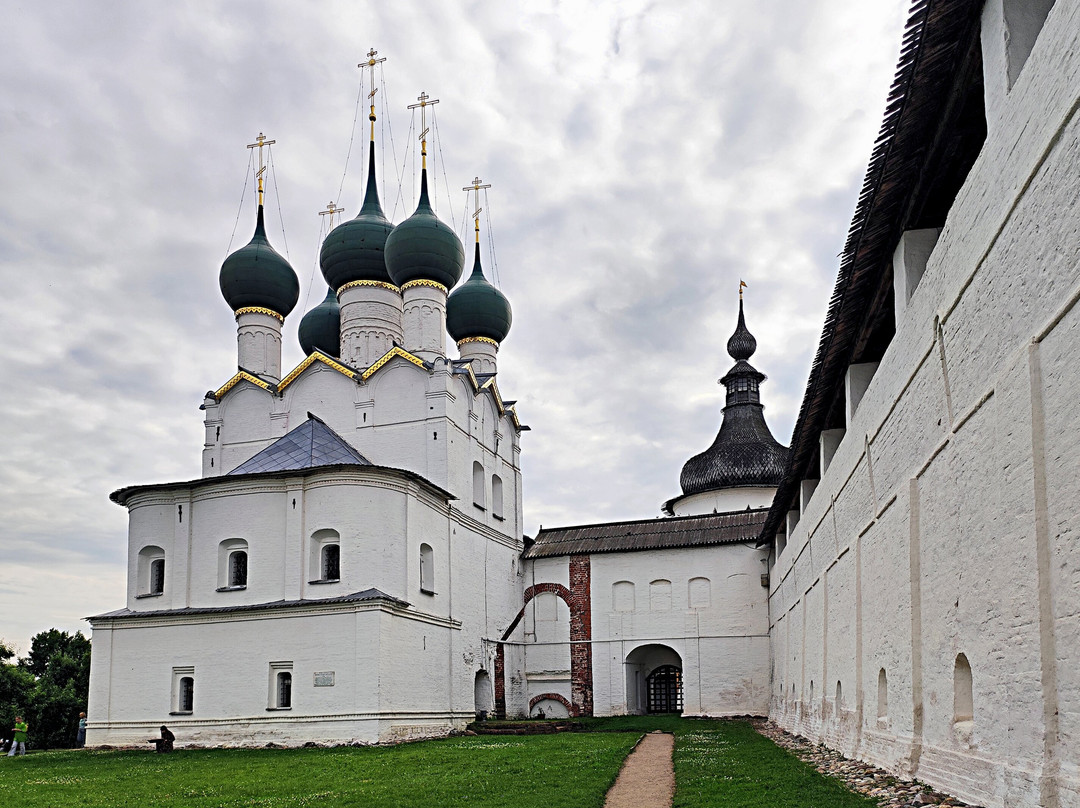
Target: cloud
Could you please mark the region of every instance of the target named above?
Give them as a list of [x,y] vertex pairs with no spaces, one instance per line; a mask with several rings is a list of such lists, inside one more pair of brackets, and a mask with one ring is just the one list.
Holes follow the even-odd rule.
[[0,257],[4,446],[0,475],[0,634],[27,646],[29,634],[123,604],[126,516],[106,495],[122,485],[199,476],[202,392],[227,380],[235,361],[235,325],[216,287],[223,256],[249,239],[254,218],[244,148],[261,130],[275,139],[268,211],[272,241],[287,253],[302,281],[301,305],[285,326],[285,366],[301,360],[295,336],[300,313],[321,301],[325,286],[315,268],[323,208],[331,197],[355,214],[363,190],[365,114],[353,128],[362,55],[373,45],[387,58],[379,87],[379,168],[384,206],[400,222],[415,204],[416,174],[408,157],[417,131],[404,107],[423,90],[438,98],[433,156],[439,214],[462,227],[466,203],[458,189],[475,175],[494,185],[484,203],[494,233],[499,281],[514,307],[514,327],[500,354],[500,387],[534,430],[522,436],[526,526],[656,516],[661,502],[676,494],[682,462],[709,445],[719,426],[726,339],[735,325],[737,280],[748,281],[747,317],[760,345],[753,362],[771,378],[763,389],[769,422],[781,443],[790,436],[846,231],[898,54],[905,3],[656,1],[506,3],[484,0],[459,4],[406,0],[392,4],[254,2],[145,4],[122,0],[104,6],[73,2],[8,6],[0,39],[0,147]]

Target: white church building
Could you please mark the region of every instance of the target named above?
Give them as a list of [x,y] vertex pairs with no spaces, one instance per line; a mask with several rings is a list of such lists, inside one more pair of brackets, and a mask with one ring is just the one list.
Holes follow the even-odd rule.
[[88,744],[138,743],[165,722],[182,742],[226,745],[393,740],[444,734],[478,716],[578,716],[669,711],[701,716],[763,714],[794,732],[984,806],[1080,808],[1080,417],[1080,308],[1080,0],[915,0],[882,129],[867,172],[789,450],[774,438],[764,420],[760,372],[749,362],[757,346],[740,307],[728,351],[722,421],[714,443],[683,466],[680,495],[663,504],[664,518],[543,529],[530,538],[522,526],[521,420],[497,387],[498,351],[512,324],[509,302],[483,277],[478,240],[472,274],[461,284],[465,249],[429,206],[425,168],[417,211],[395,227],[385,219],[374,184],[374,141],[361,214],[330,231],[320,254],[328,294],[299,325],[306,359],[286,374],[281,367],[281,326],[299,298],[296,274],[265,238],[260,202],[254,237],[223,264],[219,282],[238,325],[238,371],[206,396],[202,476],[197,480],[123,488],[111,496],[129,511],[127,601],[121,609],[94,617]]

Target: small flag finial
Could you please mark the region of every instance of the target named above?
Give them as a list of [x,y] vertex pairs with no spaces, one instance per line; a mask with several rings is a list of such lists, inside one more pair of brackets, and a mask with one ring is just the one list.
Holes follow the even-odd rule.
[[739,287],[739,298],[741,302],[743,299],[743,289],[748,287],[744,280],[740,280]]
[[478,176],[473,179],[473,184],[462,188],[463,191],[475,193],[475,210],[473,214],[476,236],[476,242],[479,243],[479,215],[483,209],[479,205],[479,190],[490,188],[492,184],[482,184],[482,180]]
[[369,120],[370,122],[370,139],[374,142],[374,127],[376,119],[374,97],[377,92],[374,82],[375,74],[374,69],[376,65],[386,61],[386,57],[376,58],[379,52],[372,48],[367,54],[368,60],[357,64],[362,71],[366,68],[370,68],[369,75],[369,82],[370,90],[368,96],[370,104]]
[[265,173],[265,164],[263,158],[263,147],[268,147],[276,142],[276,140],[268,140],[264,134],[260,132],[256,139],[256,143],[246,145],[248,149],[259,148],[259,168],[256,174],[258,191],[258,203],[261,208],[264,202],[264,193],[263,176]]
[[421,126],[421,132],[419,138],[421,141],[422,169],[426,169],[426,137],[429,131],[426,124],[426,106],[433,105],[439,103],[439,99],[431,99],[423,90],[417,100],[419,103],[407,106],[409,110],[420,108],[422,117]]

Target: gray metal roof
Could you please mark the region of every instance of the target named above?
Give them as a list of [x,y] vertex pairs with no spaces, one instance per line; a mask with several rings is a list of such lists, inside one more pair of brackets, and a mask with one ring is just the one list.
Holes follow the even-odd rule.
[[410,603],[389,595],[375,588],[369,589],[347,595],[319,599],[285,600],[246,605],[232,605],[216,607],[190,607],[175,609],[144,611],[135,611],[125,608],[87,618],[89,620],[136,617],[141,618],[210,614],[272,610],[309,606],[355,603],[370,601],[381,600],[407,608]]
[[231,471],[226,475],[287,471],[334,465],[373,465],[320,419],[309,412],[306,421]]
[[523,554],[523,558],[537,558],[590,553],[619,552],[700,546],[755,541],[769,511],[762,508],[706,515],[608,523],[546,529],[541,529],[532,545]]

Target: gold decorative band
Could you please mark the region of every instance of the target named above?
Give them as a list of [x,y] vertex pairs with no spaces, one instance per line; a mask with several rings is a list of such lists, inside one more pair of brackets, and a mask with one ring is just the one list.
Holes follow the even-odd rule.
[[500,343],[490,338],[479,336],[475,337],[467,337],[456,342],[459,349],[464,345],[468,343],[475,343],[473,342],[489,344],[498,349]]
[[366,286],[386,289],[396,293],[400,292],[399,287],[387,282],[371,280],[355,280],[347,283],[341,286],[336,292],[339,297],[345,291],[352,288]]
[[244,314],[262,314],[270,316],[282,323],[284,322],[284,316],[268,308],[262,307],[243,307],[235,310],[235,316],[238,317]]
[[413,287],[426,286],[440,290],[445,294],[447,294],[449,290],[443,285],[434,281],[426,279],[417,279],[405,283],[401,287],[402,291]]

